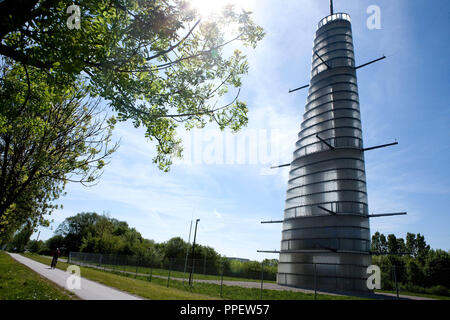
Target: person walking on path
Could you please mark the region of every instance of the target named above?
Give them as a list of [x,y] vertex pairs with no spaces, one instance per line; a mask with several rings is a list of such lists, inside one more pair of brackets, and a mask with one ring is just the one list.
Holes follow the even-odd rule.
[[54,250],[53,258],[51,264],[51,268],[54,269],[56,268],[57,261],[59,256],[60,256],[61,252],[60,252],[59,248],[56,248],[55,252]]

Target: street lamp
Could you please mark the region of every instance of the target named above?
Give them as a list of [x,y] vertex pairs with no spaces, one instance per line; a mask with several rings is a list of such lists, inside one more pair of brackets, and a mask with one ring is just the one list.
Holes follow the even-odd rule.
[[200,220],[201,219],[196,219],[195,229],[193,242],[192,251],[192,267],[190,273],[189,279],[189,283],[190,287],[192,283],[192,276],[194,267],[195,259],[194,255],[195,243],[196,239],[197,225]]

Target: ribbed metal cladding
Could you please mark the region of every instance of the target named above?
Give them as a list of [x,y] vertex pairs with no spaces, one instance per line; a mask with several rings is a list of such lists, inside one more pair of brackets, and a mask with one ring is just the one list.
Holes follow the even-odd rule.
[[[282,285],[323,290],[352,291],[366,291],[367,268],[371,263],[370,250],[370,238],[363,145],[356,73],[350,17],[340,13],[324,18],[319,24],[314,43],[310,86],[304,116],[290,169],[284,217],[279,265],[277,282]],[[318,139],[317,135],[334,148],[334,150]],[[319,206],[332,211],[336,216],[318,207]]]

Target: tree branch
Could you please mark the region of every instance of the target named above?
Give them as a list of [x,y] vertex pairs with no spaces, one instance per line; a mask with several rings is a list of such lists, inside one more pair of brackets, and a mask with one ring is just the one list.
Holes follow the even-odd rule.
[[160,56],[168,53],[172,51],[178,47],[180,45],[191,35],[193,31],[197,26],[200,22],[201,20],[200,18],[195,24],[189,31],[183,39],[181,40],[176,44],[163,51],[160,52],[146,59],[148,61],[156,58]]

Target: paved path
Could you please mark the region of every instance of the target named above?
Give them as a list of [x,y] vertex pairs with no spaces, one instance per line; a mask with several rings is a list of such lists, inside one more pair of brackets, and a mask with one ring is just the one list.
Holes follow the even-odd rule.
[[59,269],[52,269],[47,265],[35,261],[18,254],[9,253],[11,257],[18,261],[45,278],[73,293],[83,300],[142,300],[142,298],[126,293],[90,280],[81,277],[81,285],[80,289],[68,289],[66,281],[70,274]]

